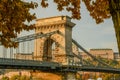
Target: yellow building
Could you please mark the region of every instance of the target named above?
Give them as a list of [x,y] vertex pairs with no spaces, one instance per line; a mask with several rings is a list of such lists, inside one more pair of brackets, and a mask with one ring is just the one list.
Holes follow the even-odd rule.
[[24,59],[29,60],[33,60],[33,52],[31,55],[30,53],[26,54],[20,53],[16,53],[18,54],[14,54],[15,59]]
[[[114,59],[114,53],[112,49],[105,48],[103,49],[90,49],[89,54],[90,52],[93,56],[97,57],[100,57],[108,59]],[[86,54],[87,53],[81,52],[80,53],[80,54],[84,60],[85,59],[92,58]]]

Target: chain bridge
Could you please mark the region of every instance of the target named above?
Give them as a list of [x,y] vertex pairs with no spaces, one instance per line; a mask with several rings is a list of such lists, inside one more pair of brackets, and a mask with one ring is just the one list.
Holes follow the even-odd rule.
[[[56,17],[55,17],[39,19],[36,21],[35,30],[35,34],[24,36],[13,39],[14,41],[19,43],[19,47],[17,48],[9,48],[7,49],[2,46],[0,46],[1,52],[0,57],[0,68],[3,69],[22,69],[37,70],[55,72],[53,71],[64,73],[64,72],[73,73],[72,75],[74,76],[74,72],[75,73],[79,71],[101,72],[114,73],[120,74],[120,70],[119,68],[115,68],[111,66],[99,59],[94,56],[85,49],[78,43],[73,39],[72,38],[72,29],[75,25],[72,21],[71,23],[71,18],[67,16],[58,16]],[[86,53],[96,64],[92,64],[94,63],[84,59],[83,59],[79,51],[82,51]],[[65,79],[68,80],[69,80],[69,78]]]

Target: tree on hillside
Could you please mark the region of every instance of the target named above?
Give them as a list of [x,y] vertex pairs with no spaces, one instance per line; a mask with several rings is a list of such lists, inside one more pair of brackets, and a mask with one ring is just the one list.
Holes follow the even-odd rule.
[[[0,36],[0,42],[6,47],[17,47],[17,45],[13,40],[12,42],[12,38],[16,38],[18,33],[19,33],[23,30],[28,30],[33,29],[33,25],[27,25],[24,23],[25,21],[29,22],[36,18],[34,14],[30,14],[29,9],[33,9],[37,7],[37,3],[33,2],[29,3],[24,1],[25,0],[1,0],[0,3]],[[81,18],[80,11],[80,5],[81,1],[83,1],[85,4],[87,8],[90,13],[90,17],[91,15],[96,21],[96,23],[100,23],[104,21],[104,19],[110,18],[112,15],[113,24],[114,22],[114,27],[116,35],[118,45],[119,53],[120,51],[120,0],[54,0],[52,1],[57,4],[57,9],[60,11],[64,10],[64,9],[71,13],[71,17],[74,19],[79,19]],[[41,6],[45,8],[48,7],[49,4],[46,2],[49,0],[40,0]]]

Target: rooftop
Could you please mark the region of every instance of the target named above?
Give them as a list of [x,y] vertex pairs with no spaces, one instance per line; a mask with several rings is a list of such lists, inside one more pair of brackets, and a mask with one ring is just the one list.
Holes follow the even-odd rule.
[[92,50],[113,50],[109,48],[97,48],[95,49],[89,49]]

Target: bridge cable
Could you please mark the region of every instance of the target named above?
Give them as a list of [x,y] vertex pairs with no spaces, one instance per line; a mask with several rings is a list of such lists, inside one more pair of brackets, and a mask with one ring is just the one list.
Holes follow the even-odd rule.
[[34,60],[33,57],[34,56],[33,52],[32,52],[34,47],[32,47],[33,45],[33,41],[31,39],[30,44],[30,50],[29,48],[31,55],[32,53],[32,60]]
[[73,39],[72,38],[72,42],[82,50],[88,55],[95,60],[104,65],[108,67],[112,67],[111,66],[101,61],[94,56],[86,50],[79,44]]
[[[16,52],[14,56],[14,58],[17,58],[17,54],[21,53],[20,52],[20,42],[17,48],[16,47]],[[16,56],[15,57],[15,55],[16,55]]]
[[29,53],[32,53],[32,46],[31,48],[32,44],[32,41],[29,41],[28,46],[29,44],[28,48],[29,46],[28,50],[29,48]]
[[22,42],[22,47],[21,45],[22,49],[22,54],[25,53],[25,42]]
[[[81,63],[82,66],[86,66],[82,64],[84,63],[83,62],[85,62],[87,65],[88,63],[88,61],[87,61],[83,59],[82,58],[82,57],[75,54],[75,53],[71,53],[77,58],[80,59]],[[89,64],[93,66],[93,64],[91,64],[89,63]]]
[[7,58],[7,51],[5,47],[3,45],[3,58]]
[[[108,67],[112,67],[111,66],[101,61],[94,56],[86,50],[79,44],[73,39],[72,40],[72,41],[76,46],[82,50],[88,55],[95,60],[104,65]],[[59,33],[62,37],[64,35],[59,31],[58,30],[58,35]]]
[[13,58],[13,47],[9,48],[10,50],[10,58]]
[[48,33],[46,33],[44,34],[40,32],[40,33],[33,34],[21,37],[16,38],[12,41],[17,42],[23,42],[32,40],[37,39],[48,36],[52,35],[59,32],[58,31],[58,30]]
[[31,50],[29,43],[31,41],[27,41],[27,53],[30,53],[30,48]]
[[36,50],[35,57],[36,59],[34,60],[37,60],[37,40],[39,39],[35,39],[36,43]]

